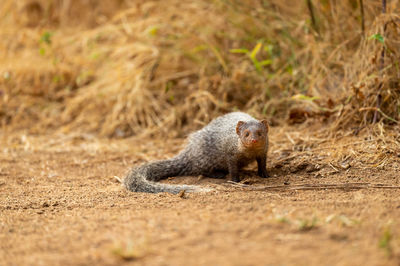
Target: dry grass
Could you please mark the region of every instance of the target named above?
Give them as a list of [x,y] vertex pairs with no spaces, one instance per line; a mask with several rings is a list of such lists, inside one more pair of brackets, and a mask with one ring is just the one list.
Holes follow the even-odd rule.
[[[311,116],[323,121],[334,121],[332,129],[353,129],[371,123],[376,109],[380,120],[389,123],[399,121],[398,57],[399,33],[398,3],[393,0],[386,15],[380,14],[380,1],[369,1],[364,5],[365,34],[361,32],[360,8],[357,1],[314,2],[315,26],[313,27],[306,3],[301,1],[288,3],[280,1],[249,1],[245,4],[232,0],[183,2],[178,0],[158,1],[59,1],[33,0],[17,1],[5,0],[0,3],[0,98],[0,118],[3,128],[10,130],[24,129],[32,133],[53,130],[64,133],[77,132],[89,132],[105,136],[121,137],[144,134],[178,135],[207,122],[218,114],[237,109],[245,110],[257,116],[267,116],[279,123],[285,118],[291,123],[299,123]],[[378,33],[384,36],[384,43],[368,37]],[[379,63],[382,49],[386,50],[384,64]]]

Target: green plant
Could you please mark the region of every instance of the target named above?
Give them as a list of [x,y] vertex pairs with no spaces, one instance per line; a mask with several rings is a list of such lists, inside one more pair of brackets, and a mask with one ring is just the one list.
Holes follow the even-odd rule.
[[391,230],[389,227],[385,227],[381,237],[379,241],[379,248],[383,249],[388,257],[390,257],[392,256],[392,252],[391,241],[393,237]]
[[371,40],[376,40],[383,44],[384,42],[384,37],[380,34],[379,33],[371,35],[368,39]]
[[40,46],[39,50],[39,54],[43,56],[46,54],[46,48],[42,45],[44,44],[48,46],[50,46],[52,42],[52,39],[51,39],[53,35],[51,32],[47,31],[45,31],[41,36],[40,40],[39,41]]
[[316,227],[317,225],[317,221],[318,221],[316,217],[313,217],[311,220],[307,219],[299,220],[299,227],[298,227],[300,231],[308,231]]
[[125,245],[120,245],[122,244],[115,245],[115,247],[111,249],[112,254],[113,254],[121,259],[126,261],[130,261],[138,259],[144,256],[144,253],[141,247],[133,245],[134,244],[130,241]]
[[[253,64],[258,73],[262,73],[263,67],[271,64],[273,60],[267,59],[259,61],[257,58],[257,55],[261,49],[263,45],[260,41],[251,51],[245,48],[237,49],[231,49],[230,52],[232,53],[243,54],[247,55]],[[269,51],[273,50],[271,49],[273,48],[269,45],[270,46],[266,46],[264,50]]]

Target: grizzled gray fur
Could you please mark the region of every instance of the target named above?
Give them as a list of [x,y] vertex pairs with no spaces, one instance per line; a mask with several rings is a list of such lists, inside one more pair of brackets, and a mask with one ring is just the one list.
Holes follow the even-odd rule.
[[233,112],[219,117],[215,119],[202,129],[191,134],[189,138],[187,146],[177,155],[170,159],[151,162],[138,167],[131,170],[123,181],[124,186],[129,190],[137,192],[142,192],[155,193],[162,192],[179,193],[182,189],[189,192],[204,191],[201,187],[186,185],[171,185],[156,182],[169,177],[188,175],[203,175],[209,177],[222,178],[229,173],[231,179],[236,182],[240,182],[239,175],[239,169],[256,160],[258,164],[258,175],[262,177],[268,177],[268,173],[266,169],[266,163],[268,148],[268,124],[265,120],[259,121],[247,114],[242,112]]

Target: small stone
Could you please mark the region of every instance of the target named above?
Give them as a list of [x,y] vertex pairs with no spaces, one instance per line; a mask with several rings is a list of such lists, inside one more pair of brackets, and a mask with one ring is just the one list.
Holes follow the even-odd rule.
[[181,190],[178,194],[179,197],[182,198],[186,198],[185,191],[186,190]]
[[331,240],[340,241],[344,241],[348,239],[348,236],[343,234],[333,233],[329,235],[329,237]]

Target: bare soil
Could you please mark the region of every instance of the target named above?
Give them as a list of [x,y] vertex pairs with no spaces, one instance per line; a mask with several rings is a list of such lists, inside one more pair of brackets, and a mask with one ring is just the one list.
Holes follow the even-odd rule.
[[[242,171],[242,185],[235,185],[222,180],[197,177],[176,177],[164,182],[196,184],[213,188],[212,192],[182,195],[133,193],[123,189],[114,176],[123,177],[130,167],[148,161],[172,156],[184,143],[183,139],[163,141],[130,139],[122,140],[97,139],[91,136],[26,136],[22,134],[3,137],[0,155],[0,265],[114,265],[129,264],[152,265],[400,265],[400,201],[399,154],[389,142],[386,151],[370,145],[380,144],[378,138],[370,140],[362,136],[347,136],[335,141],[308,146],[319,141],[291,131],[285,138],[281,138],[279,127],[272,132],[269,165],[271,178],[261,179],[255,175],[255,164]],[[377,163],[367,161],[377,153],[386,154]]]

